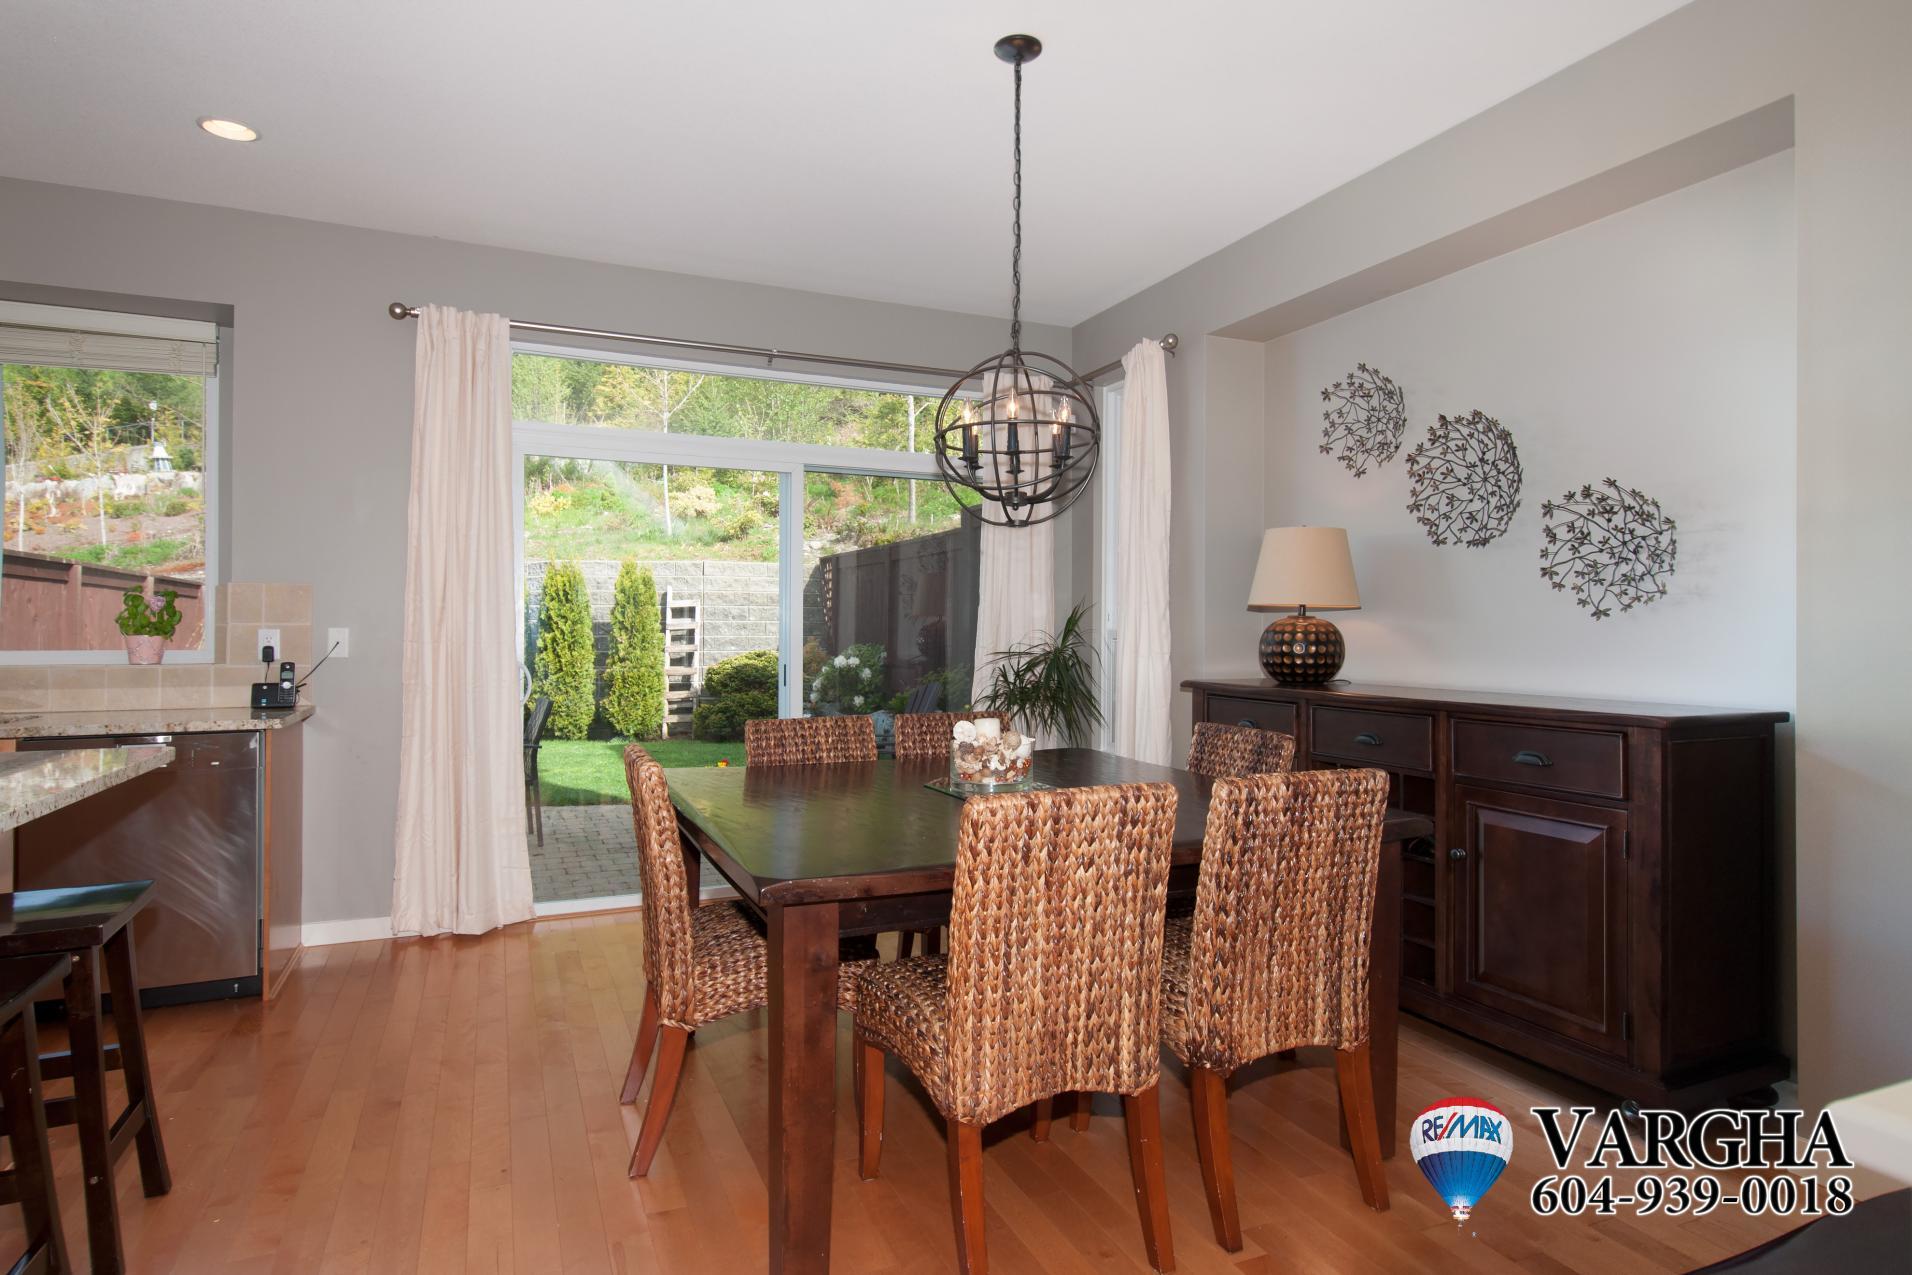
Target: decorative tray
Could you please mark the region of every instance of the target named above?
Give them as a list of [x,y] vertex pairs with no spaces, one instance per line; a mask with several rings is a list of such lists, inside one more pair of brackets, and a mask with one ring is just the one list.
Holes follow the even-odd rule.
[[958,798],[995,793],[1052,790],[1055,786],[1038,780],[1028,779],[1022,781],[991,784],[975,784],[961,783],[946,778],[926,782],[923,787]]

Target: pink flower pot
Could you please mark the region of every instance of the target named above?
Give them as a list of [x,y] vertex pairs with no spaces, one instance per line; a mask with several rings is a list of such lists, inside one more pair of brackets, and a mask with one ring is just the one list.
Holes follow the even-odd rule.
[[162,662],[166,639],[157,635],[123,635],[130,665],[156,665]]

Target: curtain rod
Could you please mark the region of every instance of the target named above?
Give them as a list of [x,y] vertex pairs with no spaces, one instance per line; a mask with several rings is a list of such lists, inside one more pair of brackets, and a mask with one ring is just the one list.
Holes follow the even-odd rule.
[[[965,377],[967,373],[961,370],[732,344],[681,339],[560,325],[510,320],[510,326],[516,330],[585,337],[698,351],[732,354],[763,358],[770,365],[779,360],[922,375],[951,380]],[[388,315],[395,320],[417,318],[418,307],[395,301],[387,308]],[[1079,382],[1093,381],[1121,367],[1121,360],[1115,360],[1080,376]],[[1171,332],[1160,339],[1160,347],[1172,357],[1179,344],[1179,337]]]

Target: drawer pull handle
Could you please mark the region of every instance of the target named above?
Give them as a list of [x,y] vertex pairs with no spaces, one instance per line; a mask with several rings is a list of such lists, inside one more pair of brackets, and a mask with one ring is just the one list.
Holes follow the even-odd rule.
[[1516,764],[1538,767],[1549,767],[1553,765],[1551,759],[1544,754],[1535,750],[1524,749],[1517,752],[1512,759]]
[[1356,736],[1354,742],[1364,745],[1377,747],[1382,745],[1383,741],[1379,736],[1371,732],[1362,732]]
[[1254,721],[1245,717],[1237,720],[1236,726],[1254,728],[1259,724]]

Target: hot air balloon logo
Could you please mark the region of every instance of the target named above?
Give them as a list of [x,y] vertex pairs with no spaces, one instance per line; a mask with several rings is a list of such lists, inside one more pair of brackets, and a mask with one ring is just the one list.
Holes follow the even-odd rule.
[[1499,1177],[1511,1156],[1511,1122],[1495,1106],[1475,1098],[1452,1097],[1427,1108],[1410,1125],[1411,1152],[1420,1170],[1448,1206],[1457,1223],[1466,1221],[1477,1203]]

